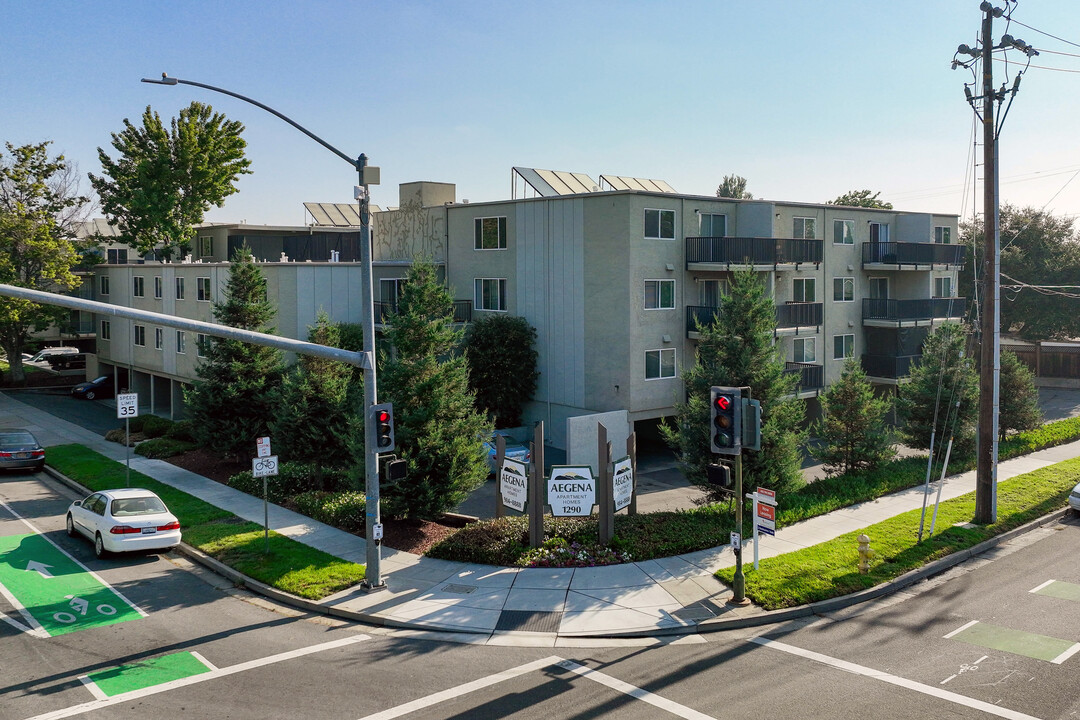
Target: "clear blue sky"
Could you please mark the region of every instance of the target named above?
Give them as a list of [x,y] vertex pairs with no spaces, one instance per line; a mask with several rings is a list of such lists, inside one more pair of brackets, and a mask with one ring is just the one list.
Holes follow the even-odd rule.
[[[478,201],[510,198],[510,167],[520,166],[666,179],[679,192],[711,195],[724,173],[743,174],[756,197],[821,203],[851,189],[875,189],[901,209],[971,214],[972,190],[963,191],[972,143],[972,114],[962,93],[970,72],[948,66],[958,43],[976,44],[981,16],[978,0],[897,3],[883,0],[645,2],[586,0],[563,2],[276,1],[144,2],[6,0],[0,6],[0,139],[20,144],[48,139],[84,172],[98,172],[97,147],[109,148],[110,135],[151,105],[167,119],[194,99],[244,123],[253,173],[209,220],[300,225],[303,201],[351,202],[354,175],[346,163],[261,109],[192,87],[143,85],[139,78],[169,75],[232,89],[276,108],[351,155],[365,152],[383,174],[372,200],[383,206],[397,205],[397,183],[428,180],[456,183],[458,197]],[[1080,48],[1013,24],[1010,33],[1042,49],[1078,55],[1043,54],[1033,62],[1074,72],[1033,69],[1026,74],[1001,136],[1003,200],[1041,207],[1080,169]],[[1080,17],[1075,0],[1020,0],[1014,19],[1074,43],[1080,43]],[[1051,211],[1080,216],[1080,177],[1048,205]],[[995,41],[1006,28],[1001,19],[995,23]],[[999,82],[1006,67],[994,64]]]

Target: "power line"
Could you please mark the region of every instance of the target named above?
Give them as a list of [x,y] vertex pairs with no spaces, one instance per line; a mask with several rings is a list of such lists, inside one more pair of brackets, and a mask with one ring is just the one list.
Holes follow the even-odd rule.
[[1014,22],[1019,25],[1033,31],[1075,47],[1080,48],[1080,44],[1076,43],[1043,31],[1013,19],[1009,17],[1010,22]]

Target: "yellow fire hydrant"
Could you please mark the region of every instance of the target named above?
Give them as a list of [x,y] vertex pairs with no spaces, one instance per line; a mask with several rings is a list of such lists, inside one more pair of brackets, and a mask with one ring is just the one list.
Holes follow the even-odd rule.
[[866,534],[861,534],[857,537],[859,560],[858,567],[860,574],[866,574],[869,570],[869,562],[875,555],[875,551],[869,547],[870,539]]

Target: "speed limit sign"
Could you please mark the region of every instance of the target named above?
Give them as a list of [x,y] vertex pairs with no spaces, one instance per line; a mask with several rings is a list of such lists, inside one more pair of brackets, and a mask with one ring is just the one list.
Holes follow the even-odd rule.
[[138,416],[138,393],[117,394],[117,417],[121,419],[133,418]]

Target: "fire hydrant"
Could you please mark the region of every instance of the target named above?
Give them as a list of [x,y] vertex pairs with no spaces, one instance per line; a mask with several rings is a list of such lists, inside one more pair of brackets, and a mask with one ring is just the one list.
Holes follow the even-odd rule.
[[870,538],[865,534],[861,534],[857,537],[859,560],[858,567],[860,574],[866,574],[869,570],[869,562],[875,555],[875,551],[869,547]]

